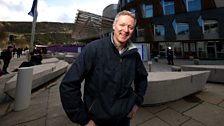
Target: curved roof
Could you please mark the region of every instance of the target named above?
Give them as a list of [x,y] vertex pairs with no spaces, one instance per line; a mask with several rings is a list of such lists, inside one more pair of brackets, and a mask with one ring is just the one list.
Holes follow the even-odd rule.
[[113,19],[110,19],[110,18],[98,15],[92,13],[79,10],[76,16],[76,18],[73,29],[72,34],[72,38],[77,41],[81,41],[89,39],[98,38],[99,38],[105,34],[111,32],[112,30]]

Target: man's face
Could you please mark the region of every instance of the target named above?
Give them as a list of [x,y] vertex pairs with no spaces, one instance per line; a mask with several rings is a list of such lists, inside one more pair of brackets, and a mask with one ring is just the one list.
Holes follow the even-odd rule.
[[125,44],[127,41],[131,36],[134,30],[134,20],[131,16],[125,15],[121,15],[120,17],[119,15],[117,22],[116,21],[113,25],[114,35],[114,41],[117,42],[122,43],[120,44]]

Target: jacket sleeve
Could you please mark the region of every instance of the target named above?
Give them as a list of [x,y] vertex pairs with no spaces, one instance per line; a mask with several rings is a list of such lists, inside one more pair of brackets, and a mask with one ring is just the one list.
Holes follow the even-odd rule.
[[137,94],[137,98],[136,103],[138,106],[142,105],[143,101],[144,101],[144,97],[143,97],[145,94],[147,87],[148,82],[147,79],[148,74],[141,59],[139,53],[137,57],[137,62],[136,73],[134,82],[135,88],[135,93]]
[[66,74],[62,81],[60,85],[60,94],[62,105],[67,115],[72,122],[81,124],[82,125],[88,123],[89,119],[88,112],[81,98],[81,84],[84,79],[85,75],[91,67],[92,63],[92,59],[93,54],[92,49],[87,46],[86,46],[74,63],[72,65]]

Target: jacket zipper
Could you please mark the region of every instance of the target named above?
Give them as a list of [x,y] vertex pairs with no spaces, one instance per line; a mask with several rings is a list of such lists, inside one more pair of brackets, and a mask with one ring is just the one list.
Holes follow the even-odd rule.
[[89,113],[90,111],[95,103],[96,103],[96,98],[92,103],[88,110]]

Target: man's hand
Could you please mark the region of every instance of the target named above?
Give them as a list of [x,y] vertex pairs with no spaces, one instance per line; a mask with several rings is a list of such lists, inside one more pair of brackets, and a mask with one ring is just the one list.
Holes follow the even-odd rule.
[[134,105],[134,106],[130,112],[129,112],[128,116],[130,119],[134,118],[134,117],[136,114],[139,108],[137,105]]
[[96,126],[95,122],[92,120],[91,120],[84,126]]

